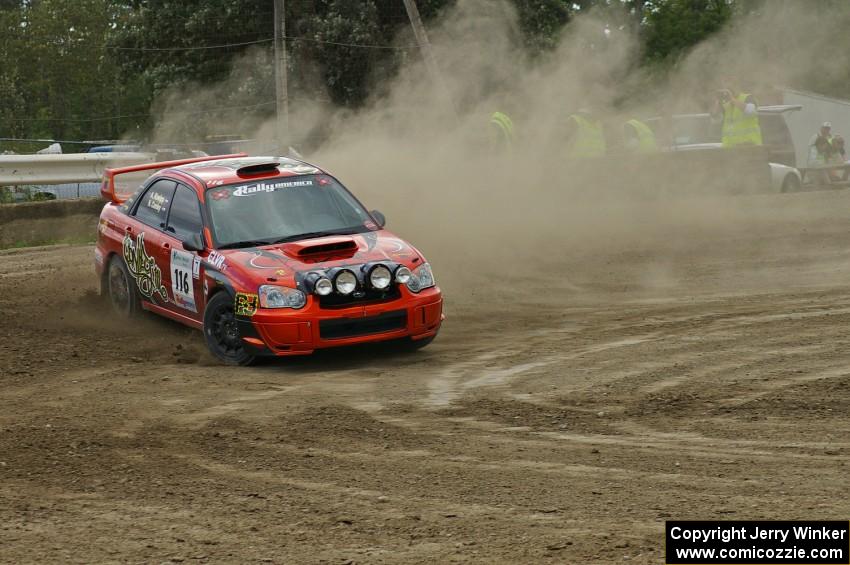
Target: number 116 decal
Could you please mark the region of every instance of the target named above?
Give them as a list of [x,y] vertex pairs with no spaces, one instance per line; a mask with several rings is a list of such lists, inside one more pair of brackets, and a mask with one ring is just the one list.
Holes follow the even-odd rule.
[[181,308],[193,312],[197,312],[197,308],[194,296],[193,271],[194,256],[190,253],[173,249],[171,251],[171,284],[174,303]]

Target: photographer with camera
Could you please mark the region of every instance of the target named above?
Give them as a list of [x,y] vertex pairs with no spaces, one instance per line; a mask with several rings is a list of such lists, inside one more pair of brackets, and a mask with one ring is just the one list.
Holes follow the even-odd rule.
[[812,136],[809,141],[809,159],[808,163],[810,167],[822,166],[830,162],[834,152],[833,147],[833,137],[831,131],[832,124],[829,122],[824,122],[817,133]]
[[744,145],[762,145],[762,135],[757,113],[758,107],[756,100],[751,94],[737,91],[733,86],[734,82],[731,78],[724,78],[722,87],[717,93],[713,115],[722,117],[722,143],[724,147],[734,147]]

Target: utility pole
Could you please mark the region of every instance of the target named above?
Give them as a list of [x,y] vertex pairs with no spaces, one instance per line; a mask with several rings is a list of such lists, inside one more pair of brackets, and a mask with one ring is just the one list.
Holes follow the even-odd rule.
[[279,155],[287,155],[290,146],[289,133],[289,110],[287,62],[285,12],[285,0],[274,0],[275,62],[276,96],[276,134]]
[[435,82],[442,90],[452,110],[457,113],[449,92],[442,80],[427,33],[421,19],[415,0],[403,0],[407,12],[419,47],[427,69],[432,78]]

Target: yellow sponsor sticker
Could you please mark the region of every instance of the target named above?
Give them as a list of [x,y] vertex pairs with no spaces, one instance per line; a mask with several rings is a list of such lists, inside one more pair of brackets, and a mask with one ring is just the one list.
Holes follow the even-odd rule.
[[235,296],[235,302],[234,307],[236,315],[245,316],[252,316],[256,313],[259,302],[258,294],[253,294],[237,292]]

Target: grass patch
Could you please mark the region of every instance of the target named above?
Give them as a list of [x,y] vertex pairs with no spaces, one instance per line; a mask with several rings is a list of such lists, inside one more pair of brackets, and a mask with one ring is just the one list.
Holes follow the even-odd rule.
[[76,237],[58,238],[46,239],[24,240],[8,242],[0,242],[0,249],[15,249],[40,246],[61,245],[75,245],[94,244],[96,240],[93,236],[91,237]]

